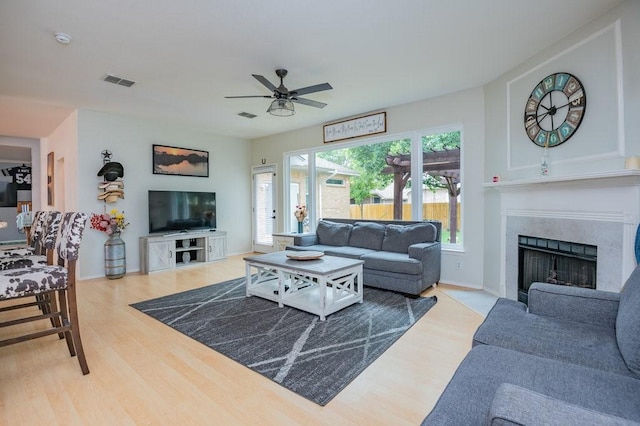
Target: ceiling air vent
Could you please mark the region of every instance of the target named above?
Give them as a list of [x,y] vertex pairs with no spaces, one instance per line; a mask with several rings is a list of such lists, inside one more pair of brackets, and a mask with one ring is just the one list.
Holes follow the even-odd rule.
[[238,114],[240,116],[251,119],[257,117],[257,115],[246,112],[242,112]]
[[103,81],[123,86],[128,87],[132,87],[135,83],[134,81],[107,74],[103,77]]

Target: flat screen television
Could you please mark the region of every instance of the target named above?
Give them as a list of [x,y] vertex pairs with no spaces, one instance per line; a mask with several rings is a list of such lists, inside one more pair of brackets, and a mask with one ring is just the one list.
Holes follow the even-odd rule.
[[149,221],[149,233],[169,233],[196,230],[212,230],[216,228],[216,194],[212,192],[172,191],[166,191],[148,190]]
[[0,207],[17,207],[17,184],[13,183],[5,182],[0,182]]

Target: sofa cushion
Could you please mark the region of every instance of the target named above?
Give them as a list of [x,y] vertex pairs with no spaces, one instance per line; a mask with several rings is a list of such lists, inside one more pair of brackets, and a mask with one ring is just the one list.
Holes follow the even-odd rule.
[[630,276],[626,282],[620,294],[620,298],[616,323],[616,337],[618,346],[628,368],[637,374],[640,374],[640,264]]
[[382,247],[383,240],[385,236],[385,225],[369,222],[356,222],[353,226],[353,228],[349,237],[349,246],[365,248],[373,250],[380,250]]
[[528,313],[525,304],[500,297],[472,338],[474,346],[482,344],[501,347],[573,364],[577,364],[618,374],[636,377],[626,366],[617,345],[615,329],[611,327],[603,327],[581,322],[561,319]]
[[574,404],[570,404],[560,399],[550,397],[544,394],[532,391],[526,388],[508,383],[502,383],[496,391],[487,420],[486,425],[546,425],[560,424],[564,426],[579,426],[590,425],[611,426],[640,426],[639,423],[616,416],[609,415]]
[[411,258],[405,253],[378,251],[362,255],[361,259],[364,260],[364,268],[368,269],[407,274],[416,275],[422,274],[423,268],[422,262],[419,260]]
[[323,245],[340,246],[348,245],[349,238],[353,225],[320,220],[318,224],[316,232],[318,236],[318,243]]
[[386,251],[404,253],[408,253],[408,247],[413,244],[428,242],[435,242],[437,235],[437,229],[432,223],[417,223],[419,224],[401,225],[390,224],[386,226],[384,239],[382,245],[382,250]]
[[345,246],[333,246],[325,248],[324,252],[326,255],[351,258],[354,259],[359,259],[365,254],[376,252],[373,250],[359,247]]

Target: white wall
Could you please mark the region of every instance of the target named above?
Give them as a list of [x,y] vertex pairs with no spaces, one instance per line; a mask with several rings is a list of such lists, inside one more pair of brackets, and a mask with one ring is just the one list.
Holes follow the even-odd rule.
[[[551,176],[564,176],[601,171],[619,170],[624,168],[625,156],[640,155],[640,121],[637,116],[640,109],[640,57],[636,43],[640,38],[640,2],[630,0],[617,7],[485,86],[485,162],[484,182],[490,182],[492,176],[499,175],[502,180],[517,180],[538,177],[540,159],[543,149],[534,145],[526,136],[522,123],[524,106],[529,94],[522,91],[525,86],[530,91],[547,75],[556,72],[569,72],[577,76],[584,85],[587,96],[587,108],[581,126],[572,137],[562,145],[548,150],[550,161],[549,172]],[[500,269],[500,240],[501,208],[497,190],[487,189],[485,200],[485,242],[484,285],[487,290],[499,295]]]
[[[66,175],[66,183],[77,186],[78,210],[98,213],[115,208],[124,211],[130,224],[122,236],[127,248],[127,272],[139,271],[139,237],[148,234],[148,220],[147,191],[151,189],[160,190],[187,190],[216,192],[217,204],[217,228],[227,231],[228,253],[233,254],[251,251],[250,174],[250,143],[245,140],[220,136],[170,124],[162,121],[147,120],[87,110],[78,110],[78,167],[77,176]],[[160,144],[209,151],[209,178],[159,175],[152,174],[152,144]],[[96,174],[102,166],[101,152],[106,149],[113,153],[112,161],[120,162],[124,168],[125,198],[111,204],[106,204],[97,199],[98,191],[97,184],[103,180]],[[95,230],[87,229],[82,245],[79,278],[104,276],[103,247],[107,235]]]
[[[39,169],[41,180],[40,202],[44,210],[55,210],[63,212],[78,210],[78,112],[74,111],[46,138],[41,141],[41,154],[39,162]],[[49,152],[54,152],[54,162],[57,166],[54,170],[54,205],[48,205],[47,194],[47,156]]]
[[[387,135],[453,125],[461,125],[463,130],[462,187],[463,205],[474,207],[468,210],[463,209],[462,225],[464,234],[464,251],[444,251],[442,263],[443,269],[441,278],[443,282],[473,287],[482,287],[483,249],[483,188],[481,184],[484,173],[483,149],[484,141],[484,101],[482,89],[474,89],[441,97],[385,109],[387,113]],[[283,153],[323,145],[323,126],[314,126],[303,129],[254,140],[252,144],[252,165],[259,165],[263,159],[268,164],[277,164],[278,199],[277,210],[285,208],[283,198],[284,191],[282,178],[283,162]],[[283,229],[282,221],[285,215],[278,211],[278,231]],[[454,266],[457,261],[461,261],[464,267],[459,271]],[[340,148],[340,143],[332,143],[331,147]]]

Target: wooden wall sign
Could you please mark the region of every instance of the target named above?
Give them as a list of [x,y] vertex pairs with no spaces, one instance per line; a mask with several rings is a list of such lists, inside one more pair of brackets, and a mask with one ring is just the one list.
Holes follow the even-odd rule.
[[346,120],[330,124],[324,125],[324,143],[325,143],[382,133],[386,133],[386,112],[381,112],[373,114]]

